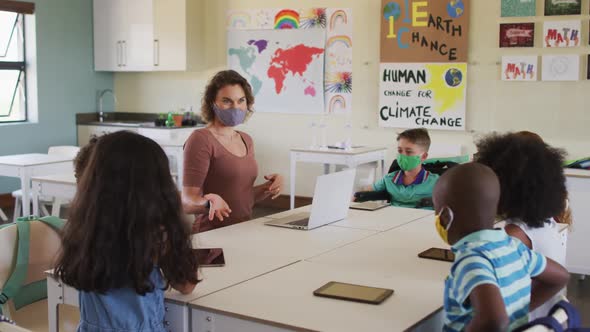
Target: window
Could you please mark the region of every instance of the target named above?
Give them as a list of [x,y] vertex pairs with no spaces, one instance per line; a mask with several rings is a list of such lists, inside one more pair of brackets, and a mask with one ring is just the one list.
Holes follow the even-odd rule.
[[32,8],[24,8],[23,5],[33,5],[26,3],[0,0],[0,123],[13,122],[27,121],[26,65],[25,46],[25,13],[32,13]]

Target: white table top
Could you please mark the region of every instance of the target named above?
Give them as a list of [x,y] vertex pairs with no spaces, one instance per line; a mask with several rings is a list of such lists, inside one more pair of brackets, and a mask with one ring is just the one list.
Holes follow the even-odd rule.
[[590,170],[580,169],[564,168],[564,174],[568,177],[569,177],[590,178]]
[[387,147],[376,147],[362,146],[364,147],[354,148],[350,150],[336,149],[329,149],[331,148],[323,149],[297,148],[292,148],[291,151],[294,152],[318,153],[325,154],[353,155],[355,155],[376,151],[387,150]]
[[312,257],[375,234],[374,230],[372,231],[326,226],[309,231],[305,231],[264,225],[270,219],[262,218],[198,234],[193,237],[193,246],[202,248],[219,247],[223,248],[226,263],[224,267],[201,268],[203,282],[197,285],[193,294],[183,295],[176,291],[170,291],[166,293],[166,298],[172,300],[185,303],[258,276],[291,264],[303,259]]
[[35,176],[31,178],[32,181],[36,181],[54,183],[76,185],[77,183],[74,173],[71,172],[69,173],[56,174],[44,176]]
[[[390,206],[374,211],[369,211],[354,209],[349,209],[348,217],[340,221],[329,224],[329,226],[343,227],[357,229],[369,230],[381,232],[392,229],[426,216],[433,216],[434,212],[430,210],[414,209]],[[311,205],[307,205],[302,207],[268,216],[268,218],[282,218],[294,214],[311,211]]]
[[4,156],[0,156],[0,165],[17,166],[23,167],[24,166],[34,166],[46,164],[65,162],[74,160],[72,159],[74,158],[61,155],[52,155],[46,154],[33,153],[29,154],[11,155]]
[[[417,258],[417,253],[431,247],[447,247],[437,236],[431,215],[389,231],[383,232],[304,261],[300,262],[191,302],[191,306],[257,320],[261,320],[288,327],[321,331],[401,331],[419,322],[442,307],[444,281],[451,267],[450,263]],[[396,291],[393,296],[378,306],[314,297],[311,292],[329,281],[338,281],[378,287],[392,288]]]

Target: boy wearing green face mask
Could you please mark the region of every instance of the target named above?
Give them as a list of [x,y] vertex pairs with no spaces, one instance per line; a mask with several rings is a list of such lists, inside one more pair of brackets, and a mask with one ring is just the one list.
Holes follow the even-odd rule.
[[428,171],[422,166],[422,162],[427,159],[430,142],[430,138],[427,130],[423,128],[408,129],[397,136],[398,148],[398,152],[397,161],[401,169],[388,174],[383,178],[364,190],[383,191],[387,191],[391,199],[391,205],[411,208],[415,208],[421,200],[432,196],[432,191],[439,176]]

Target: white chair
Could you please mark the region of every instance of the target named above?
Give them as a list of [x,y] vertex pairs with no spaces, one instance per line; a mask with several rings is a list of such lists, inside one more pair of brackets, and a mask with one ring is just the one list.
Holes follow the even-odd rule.
[[[63,202],[57,198],[49,197],[39,197],[39,202],[40,210],[41,214],[46,216],[50,214],[45,205],[52,205],[52,215],[59,216],[60,208],[62,204],[66,204],[69,202]],[[75,158],[78,153],[80,148],[76,146],[53,146],[48,149],[48,155],[60,155],[68,157]],[[21,216],[22,194],[22,190],[18,189],[20,190],[13,191],[12,195],[15,199],[13,222],[14,220],[15,222],[17,218]],[[31,191],[31,200],[32,198],[32,189]]]

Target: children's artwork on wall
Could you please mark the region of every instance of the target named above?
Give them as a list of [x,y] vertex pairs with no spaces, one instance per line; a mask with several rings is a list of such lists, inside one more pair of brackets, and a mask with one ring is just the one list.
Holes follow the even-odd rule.
[[581,0],[545,0],[545,16],[566,15],[581,15]]
[[537,81],[538,69],[538,56],[502,56],[502,71],[501,75],[503,81]]
[[467,65],[462,63],[381,63],[380,71],[382,75],[380,79],[379,122],[380,126],[402,128],[423,127],[431,129],[464,130],[465,126],[465,115],[467,75]]
[[412,128],[423,127],[431,129],[458,130],[465,130],[465,113],[467,78],[467,61],[470,0],[450,0],[400,1],[382,0],[380,16],[381,23],[380,38],[380,77],[378,114],[380,127]]
[[501,17],[518,17],[535,16],[536,12],[536,0],[501,0]]
[[548,21],[544,22],[544,31],[543,38],[545,48],[554,47],[560,48],[569,47],[576,47],[580,46],[581,34],[581,21],[577,20],[573,20],[569,21]]
[[399,62],[416,63],[441,62],[467,62],[468,38],[470,0],[451,0],[399,1],[382,0],[381,13],[380,60],[388,63]]
[[500,24],[500,30],[499,43],[501,48],[506,47],[534,47],[534,23],[510,23],[508,24]]
[[247,79],[252,86],[256,101],[256,110],[262,112],[299,113],[325,113],[324,102],[324,69],[325,31],[321,29],[278,29],[276,30],[235,30],[228,34],[228,67],[237,71]]
[[298,29],[300,22],[300,16],[298,11],[290,9],[282,9],[275,15],[274,24],[274,29]]
[[[323,55],[322,53],[323,76],[322,80],[308,80],[309,84],[303,88],[304,95],[324,96],[325,113],[349,113],[352,109],[352,47],[353,43],[352,34],[352,10],[348,8],[327,8],[320,7],[299,9],[285,8],[278,8],[272,9],[266,8],[228,11],[227,18],[228,41],[233,38],[236,31],[251,30],[252,38],[242,41],[241,45],[228,46],[228,63],[246,76],[257,94],[263,89],[263,79],[269,80],[268,74],[254,75],[248,70],[243,70],[242,66],[246,68],[256,65],[258,60],[264,58],[263,54],[267,53],[274,47],[269,40],[255,36],[255,30],[300,30],[304,31],[319,30],[324,36]],[[273,108],[261,106],[257,98],[257,110],[273,112],[282,112],[282,107]],[[298,110],[293,113],[316,113],[313,108],[309,110]],[[276,65],[270,67],[284,66],[284,64]],[[284,84],[288,84],[287,78]]]
[[312,8],[308,9],[304,9],[300,10],[300,28],[306,29],[313,28],[317,28],[326,29],[327,25],[326,8]]
[[327,111],[330,113],[350,113],[352,110],[352,84],[353,80],[352,69],[352,54],[353,50],[352,27],[352,13],[351,9],[345,8],[326,8],[327,39],[326,46],[326,66],[325,71],[326,75],[325,86],[325,102],[328,107]]
[[579,81],[580,63],[580,55],[546,55],[542,57],[542,81]]

